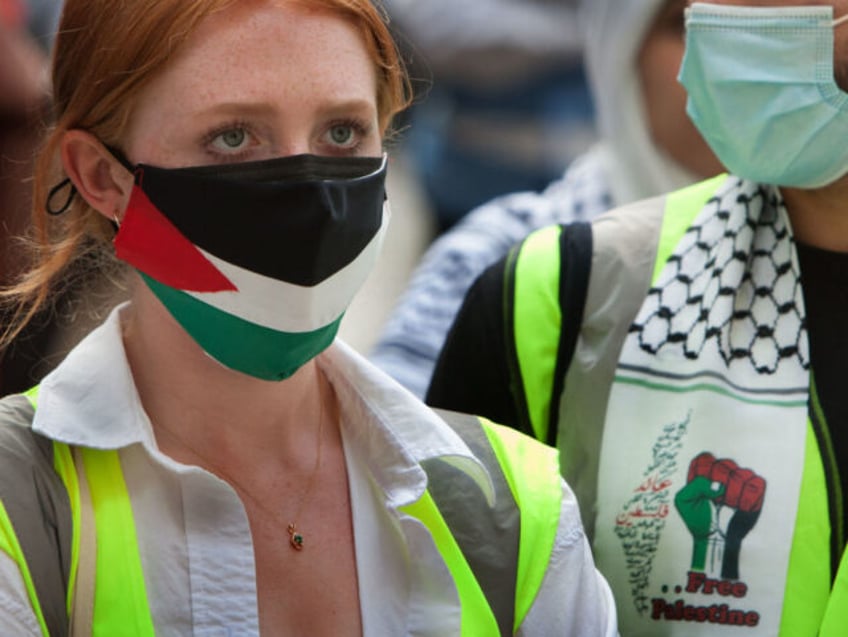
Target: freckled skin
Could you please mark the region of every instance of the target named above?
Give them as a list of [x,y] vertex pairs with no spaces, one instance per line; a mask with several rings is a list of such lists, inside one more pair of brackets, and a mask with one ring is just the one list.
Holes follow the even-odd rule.
[[[136,285],[124,318],[124,342],[137,387],[163,452],[186,462],[209,462],[252,495],[244,501],[253,537],[261,635],[361,635],[360,612],[346,467],[338,427],[330,425],[317,435],[313,426],[325,417],[318,369],[312,360],[284,383],[269,383],[232,372],[208,358],[144,285]],[[278,0],[239,0],[234,6],[205,20],[167,68],[144,89],[132,114],[122,148],[130,162],[175,167],[257,160],[303,153],[340,156],[380,156],[383,147],[377,107],[377,71],[359,30],[340,16]],[[303,532],[306,546],[302,554],[293,552],[285,526],[294,520]],[[284,503],[284,511],[256,506],[254,502]],[[133,177],[125,172],[124,196],[127,200]],[[163,422],[181,435],[179,440],[168,438]],[[329,423],[338,418],[332,403],[325,414]],[[324,449],[319,472],[314,470],[318,449]],[[314,479],[315,488],[305,497],[304,485]],[[190,455],[182,440],[191,441]]]
[[683,14],[687,0],[670,0],[658,13],[647,33],[637,59],[637,68],[651,135],[653,142],[679,164],[695,175],[706,178],[722,172],[723,167],[686,114],[687,93],[677,78],[685,47]]
[[249,160],[307,152],[322,153],[315,139],[323,119],[338,112],[337,104],[357,102],[357,114],[373,122],[372,132],[360,154],[375,156],[382,152],[376,112],[376,72],[358,31],[340,18],[319,11],[306,13],[291,6],[249,2],[244,9],[239,7],[208,18],[170,66],[145,91],[135,111],[125,148],[132,161],[170,167],[211,163],[198,142],[210,127],[244,119],[257,127],[258,144]]

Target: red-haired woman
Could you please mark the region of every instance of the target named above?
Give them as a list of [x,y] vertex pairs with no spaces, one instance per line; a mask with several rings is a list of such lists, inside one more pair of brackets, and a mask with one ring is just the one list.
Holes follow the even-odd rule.
[[0,466],[0,620],[6,634],[122,635],[607,635],[615,632],[614,610],[606,584],[594,569],[572,494],[560,481],[554,452],[476,418],[433,413],[334,338],[345,309],[375,260],[386,226],[384,136],[393,115],[405,105],[405,77],[381,15],[369,0],[67,0],[56,46],[53,73],[56,126],[46,141],[35,181],[35,222],[40,230],[39,264],[6,296],[17,303],[19,320],[6,338],[50,295],[50,283],[79,257],[104,267],[113,254],[135,273],[130,303],[120,306],[33,391],[1,401],[2,459]]

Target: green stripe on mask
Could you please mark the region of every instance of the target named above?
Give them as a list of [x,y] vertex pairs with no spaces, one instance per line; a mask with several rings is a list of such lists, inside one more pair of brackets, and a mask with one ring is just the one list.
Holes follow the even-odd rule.
[[296,333],[279,332],[250,322],[219,310],[179,290],[164,285],[141,273],[144,281],[171,314],[204,351],[226,367],[265,380],[283,380],[291,376],[303,365],[328,347],[335,338],[344,314],[328,325],[312,332]]

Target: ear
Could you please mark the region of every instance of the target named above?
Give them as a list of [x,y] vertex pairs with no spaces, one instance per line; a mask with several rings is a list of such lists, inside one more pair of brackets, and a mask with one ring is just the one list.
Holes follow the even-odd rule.
[[112,155],[94,135],[82,130],[74,129],[65,132],[61,142],[60,153],[65,172],[86,202],[99,212],[111,220],[121,217],[128,204],[134,181],[133,175],[123,166]]

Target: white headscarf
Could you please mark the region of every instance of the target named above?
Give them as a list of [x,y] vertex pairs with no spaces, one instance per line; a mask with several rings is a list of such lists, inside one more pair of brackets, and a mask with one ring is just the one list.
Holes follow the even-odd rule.
[[644,38],[655,17],[667,0],[584,0],[581,8],[586,36],[586,63],[595,101],[597,122],[601,143],[593,152],[599,153],[605,165],[614,201],[618,205],[668,192],[699,180],[654,145],[651,139],[637,67],[637,59]]

